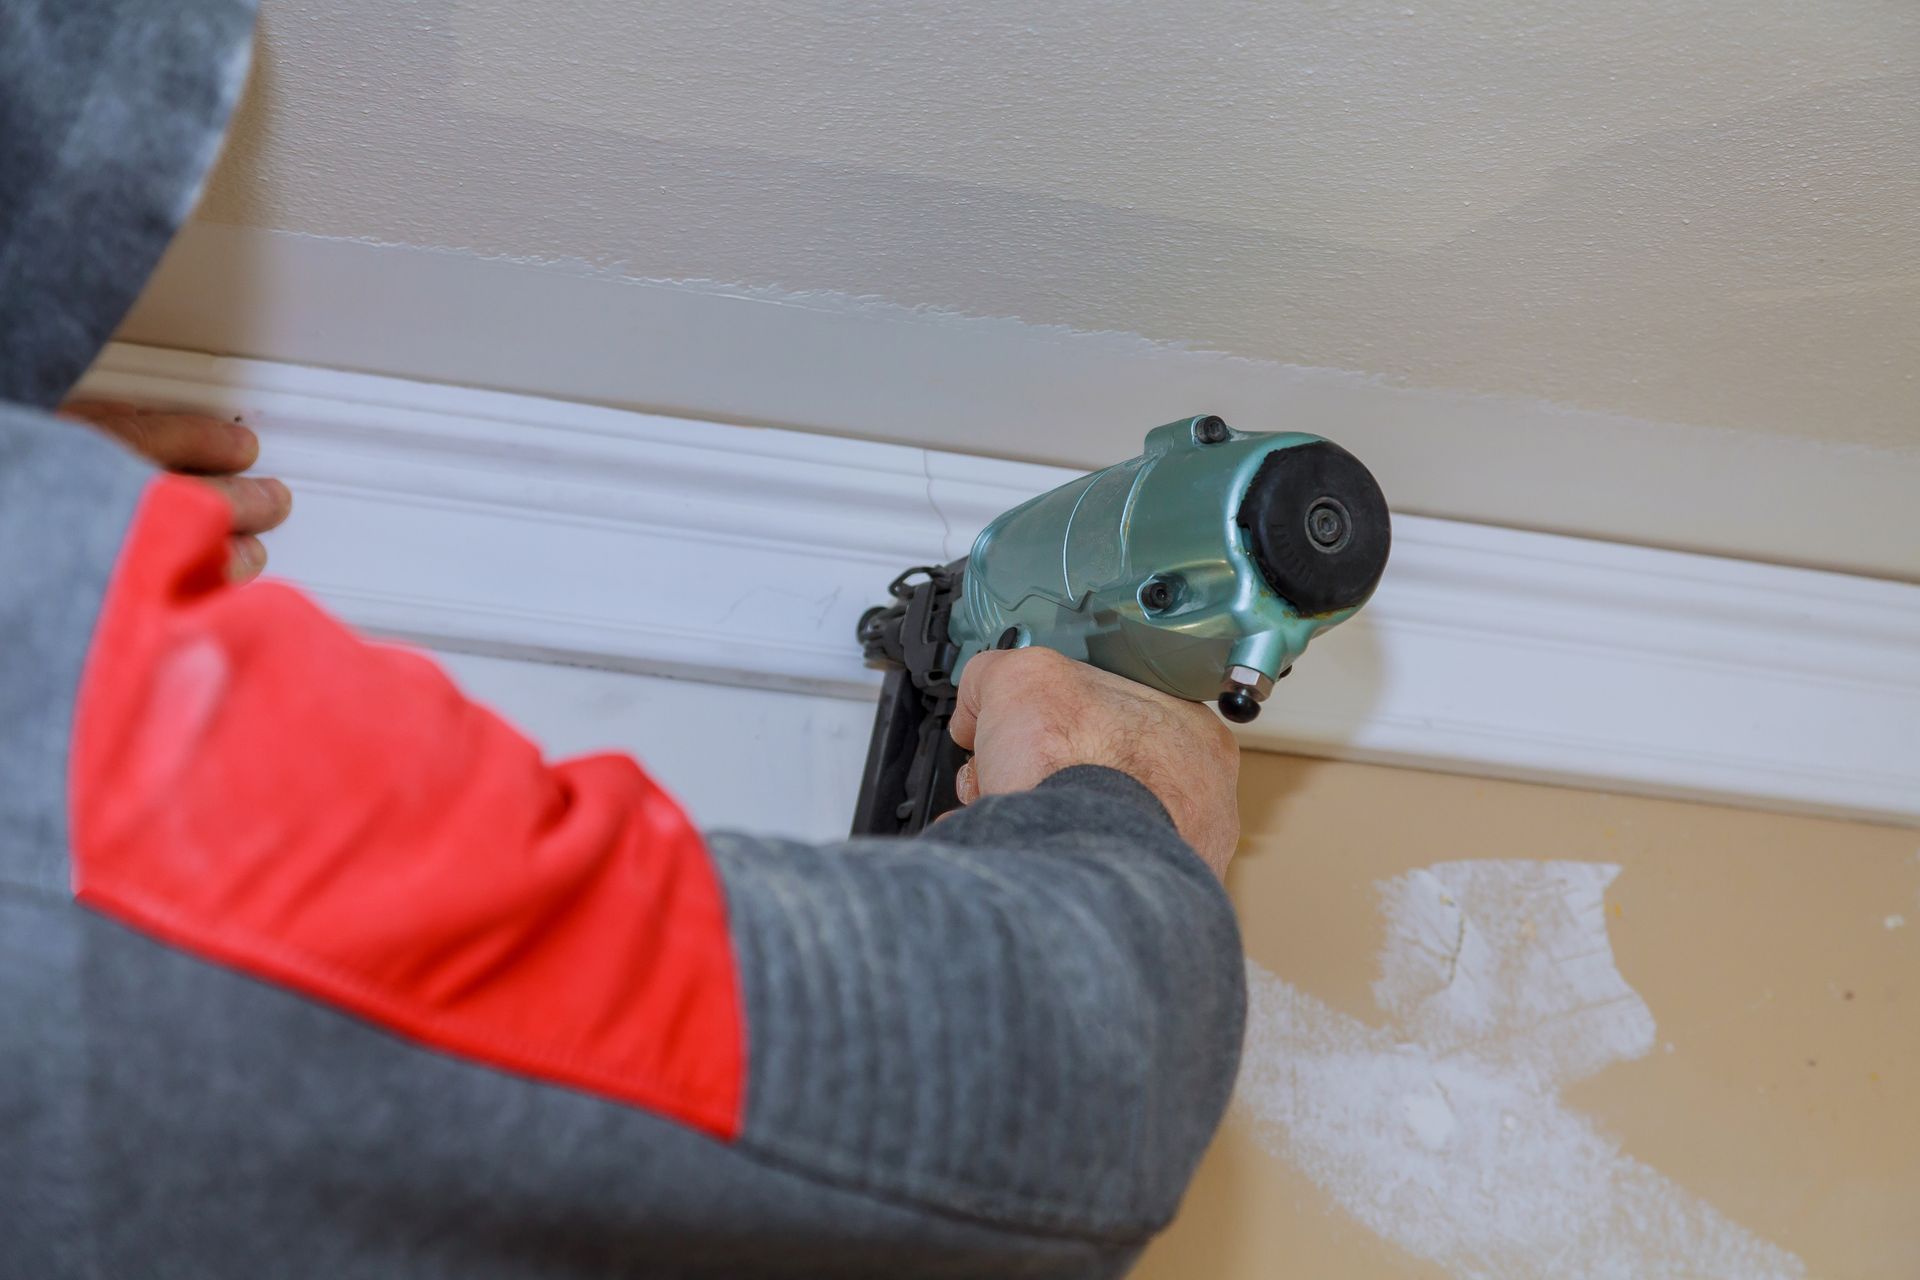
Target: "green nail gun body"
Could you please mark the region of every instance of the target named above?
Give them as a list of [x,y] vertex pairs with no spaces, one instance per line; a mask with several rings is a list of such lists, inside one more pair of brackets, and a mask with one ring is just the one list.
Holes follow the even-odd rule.
[[888,669],[853,825],[854,834],[911,834],[956,805],[954,780],[967,755],[946,735],[964,665],[983,649],[1042,645],[1190,701],[1215,700],[1228,720],[1247,722],[1314,636],[1351,616],[1370,597],[1386,565],[1390,544],[1388,505],[1368,470],[1351,454],[1317,435],[1237,432],[1212,415],[1169,423],[1148,433],[1141,456],[1076,479],[1001,515],[978,536],[967,559],[906,571],[890,587],[892,602],[866,612],[858,634],[869,662]]

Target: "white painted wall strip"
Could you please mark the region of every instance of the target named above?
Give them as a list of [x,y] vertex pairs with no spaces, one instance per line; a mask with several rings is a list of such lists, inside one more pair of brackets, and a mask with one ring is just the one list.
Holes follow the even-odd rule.
[[[1401,511],[1913,580],[1920,576],[1920,446],[1848,447],[1774,434],[1643,420],[1529,398],[1428,389],[1348,370],[1300,367],[1108,333],[892,304],[875,298],[633,278],[583,266],[194,222],[182,231],[121,331],[131,341],[584,401],[714,421],[754,423],[1085,467],[1103,465],[1129,441],[1120,425],[1215,411],[1237,424],[1327,433],[1365,459]],[[1832,371],[1808,370],[1809,385],[1826,385]]]
[[[87,379],[87,393],[243,415],[267,442],[263,465],[295,485],[296,517],[273,541],[274,565],[370,631],[465,650],[784,689],[867,696],[878,680],[859,664],[853,622],[903,566],[961,554],[987,518],[1071,474],[1054,468],[778,430],[723,426],[537,398],[118,345]],[[1920,586],[1405,516],[1385,583],[1361,618],[1318,642],[1245,738],[1258,747],[1920,824]]]

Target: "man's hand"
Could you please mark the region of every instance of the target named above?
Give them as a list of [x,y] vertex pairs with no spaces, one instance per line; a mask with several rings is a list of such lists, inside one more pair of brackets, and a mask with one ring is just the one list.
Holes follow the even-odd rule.
[[980,652],[965,667],[950,731],[957,744],[976,753],[957,780],[963,804],[979,796],[1027,790],[1058,770],[1081,764],[1108,766],[1131,775],[1155,794],[1170,813],[1181,835],[1219,877],[1224,875],[1240,836],[1236,794],[1239,759],[1236,741],[1210,708],[1175,698],[1043,648]]
[[143,408],[117,402],[79,401],[62,406],[62,415],[106,431],[154,463],[171,471],[197,476],[225,496],[233,513],[228,573],[236,583],[254,579],[264,568],[267,551],[257,535],[280,525],[291,511],[292,495],[281,481],[240,476],[257,458],[259,446],[257,436],[243,425],[200,414]]

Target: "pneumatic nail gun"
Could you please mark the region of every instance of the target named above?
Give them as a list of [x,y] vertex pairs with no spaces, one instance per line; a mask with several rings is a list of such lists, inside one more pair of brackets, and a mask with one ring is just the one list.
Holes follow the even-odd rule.
[[954,783],[967,756],[947,733],[965,663],[982,650],[1042,645],[1185,699],[1216,702],[1223,717],[1248,722],[1314,636],[1346,620],[1370,597],[1386,566],[1390,544],[1389,507],[1371,474],[1353,455],[1317,435],[1237,432],[1216,415],[1200,415],[1151,430],[1139,456],[1074,480],[996,517],[959,562],[906,570],[889,587],[891,602],[864,613],[857,632],[868,662],[887,669],[853,825],[854,835],[909,835],[957,805]]

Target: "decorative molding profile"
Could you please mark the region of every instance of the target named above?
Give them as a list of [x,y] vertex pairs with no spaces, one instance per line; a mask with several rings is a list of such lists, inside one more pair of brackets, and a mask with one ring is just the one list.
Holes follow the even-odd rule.
[[[781,430],[726,426],[493,392],[119,345],[87,377],[86,393],[239,415],[262,432],[265,468],[297,488],[297,517],[273,538],[274,566],[370,633],[463,650],[849,697],[868,697],[878,678],[861,666],[852,636],[856,619],[904,566],[959,555],[991,516],[1071,475],[1060,469]],[[1360,618],[1319,640],[1243,739],[1253,747],[1920,825],[1920,586],[1402,515],[1386,580]]]

